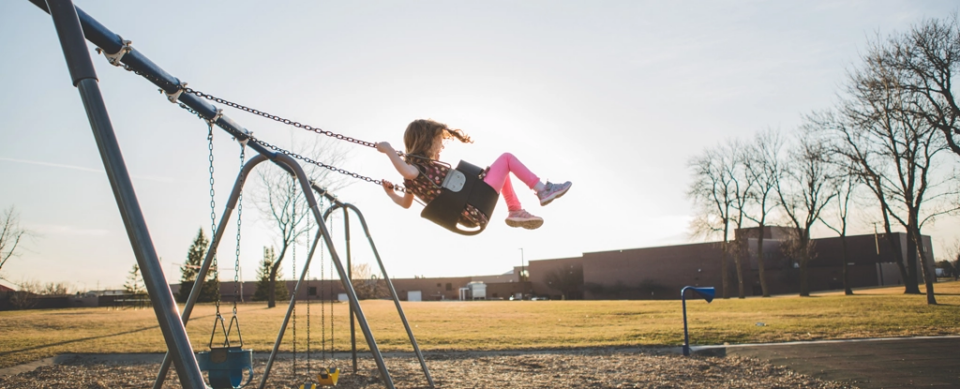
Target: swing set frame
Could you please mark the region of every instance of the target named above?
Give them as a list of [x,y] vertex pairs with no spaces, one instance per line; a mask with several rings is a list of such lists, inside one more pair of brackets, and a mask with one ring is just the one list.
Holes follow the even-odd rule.
[[[310,210],[319,227],[318,238],[322,237],[350,301],[351,316],[355,314],[387,389],[395,388],[378,346],[366,320],[347,272],[336,251],[324,221],[336,208],[352,209],[360,219],[430,386],[435,386],[400,305],[399,300],[370,235],[362,215],[356,207],[337,201],[322,215],[313,190],[331,199],[336,199],[310,181],[297,161],[285,153],[272,151],[255,142],[246,143],[252,138],[251,133],[198,96],[182,92],[184,83],[167,73],[117,35],[67,0],[28,0],[51,15],[73,84],[78,89],[126,230],[168,350],[154,386],[160,387],[170,365],[174,365],[182,387],[189,389],[207,388],[185,328],[203,283],[196,282],[181,316],[165,277],[140,207],[103,99],[85,38],[104,52],[112,64],[124,67],[142,76],[162,89],[171,101],[182,103],[202,118],[226,131],[244,146],[248,146],[258,153],[244,165],[236,182],[197,278],[204,281],[228,221],[238,201],[245,177],[258,164],[268,160],[279,166],[295,177],[309,205]],[[298,289],[309,266],[310,256],[297,284]],[[265,384],[270,366],[260,381],[261,389]],[[310,252],[311,257],[320,239],[315,239]],[[286,320],[276,342],[282,339]],[[275,359],[276,345],[269,361]],[[296,289],[290,304],[295,303]]]

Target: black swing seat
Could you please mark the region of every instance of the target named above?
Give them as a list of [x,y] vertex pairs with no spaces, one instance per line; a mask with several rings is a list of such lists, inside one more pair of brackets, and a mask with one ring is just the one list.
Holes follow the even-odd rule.
[[499,193],[480,178],[483,169],[464,161],[460,161],[456,169],[449,172],[443,182],[441,194],[427,204],[421,213],[421,216],[453,232],[463,235],[477,235],[485,229],[487,223],[471,228],[458,223],[462,213],[468,203],[490,218],[499,198]]

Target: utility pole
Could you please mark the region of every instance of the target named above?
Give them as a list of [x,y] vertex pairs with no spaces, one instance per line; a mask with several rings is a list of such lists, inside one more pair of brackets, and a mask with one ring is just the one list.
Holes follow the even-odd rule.
[[880,286],[884,285],[882,265],[880,258],[879,243],[877,226],[878,222],[873,222],[874,227],[875,231],[875,245],[877,257],[877,261],[878,271],[880,282]]
[[877,224],[879,224],[875,222],[871,224],[875,225],[874,226],[875,232],[875,241],[876,253],[879,257],[880,252],[879,251],[879,246],[878,235]]
[[519,277],[519,279],[521,283],[521,300],[522,300],[525,294],[525,284],[523,284],[525,277],[525,272],[526,274],[525,268],[524,253],[523,248],[520,248],[521,254],[521,269]]

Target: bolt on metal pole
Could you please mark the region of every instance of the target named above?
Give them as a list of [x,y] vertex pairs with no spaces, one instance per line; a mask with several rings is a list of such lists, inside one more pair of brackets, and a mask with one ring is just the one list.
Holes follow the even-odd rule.
[[172,294],[166,281],[142,213],[99,88],[97,79],[82,30],[78,14],[71,0],[47,0],[47,5],[54,23],[74,85],[78,88],[110,183],[133,250],[154,308],[167,347],[171,352],[175,366],[183,387],[193,389],[207,388],[203,379]]

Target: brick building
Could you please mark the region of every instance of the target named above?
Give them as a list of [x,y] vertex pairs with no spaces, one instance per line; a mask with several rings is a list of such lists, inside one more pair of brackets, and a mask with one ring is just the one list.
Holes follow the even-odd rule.
[[[589,299],[677,299],[683,286],[715,286],[721,294],[721,242],[706,243],[586,253],[581,257],[584,281],[584,298]],[[883,235],[859,235],[847,237],[848,253],[848,277],[852,287],[898,285],[903,283],[896,262],[895,249],[905,257],[911,255],[916,256],[916,250],[908,249],[906,233],[894,233],[896,243],[893,248]],[[799,293],[799,264],[784,251],[790,236],[790,229],[767,226],[764,230],[764,264],[768,287],[771,294]],[[843,289],[842,273],[843,257],[840,237],[813,239],[813,255],[807,266],[810,291]],[[761,295],[756,236],[757,228],[737,231],[736,241],[746,247],[742,268],[746,295]],[[728,257],[730,296],[737,296],[737,281],[733,259]],[[922,238],[928,255],[925,262],[932,272],[933,262],[932,245],[928,236]],[[548,268],[553,265],[547,259],[544,264],[531,265],[531,279],[537,279],[535,268]],[[922,274],[918,269],[917,273],[922,283]]]
[[[721,296],[721,242],[703,243],[583,253],[581,257],[533,260],[522,270],[519,266],[504,274],[487,276],[418,278],[398,278],[392,280],[400,300],[438,301],[459,299],[461,288],[472,282],[483,282],[486,286],[485,299],[504,299],[539,296],[555,299],[677,299],[683,286],[714,286]],[[852,288],[903,284],[896,262],[896,250],[904,257],[917,254],[904,233],[893,233],[895,243],[891,246],[884,234],[847,236],[848,276]],[[786,250],[793,230],[781,227],[765,227],[763,252],[767,284],[771,294],[799,293],[799,266]],[[811,291],[842,289],[843,252],[840,237],[812,239],[813,257],[808,264],[808,282]],[[745,248],[742,263],[745,292],[748,296],[761,295],[757,249],[758,228],[736,230],[734,242]],[[298,300],[319,299],[346,299],[339,280],[314,280],[306,283],[298,294]],[[728,256],[729,296],[737,296],[737,280],[733,258]],[[923,240],[928,256],[925,261],[932,275],[934,261],[930,236],[924,236]],[[221,282],[221,290],[224,301],[233,301],[235,289],[232,282]],[[257,282],[249,281],[236,290],[242,290],[244,301],[251,301]],[[377,296],[390,296],[383,282],[378,287]],[[286,281],[289,292],[294,290],[296,281]],[[917,275],[922,284],[922,273],[918,267]],[[179,283],[170,286],[176,294]]]

